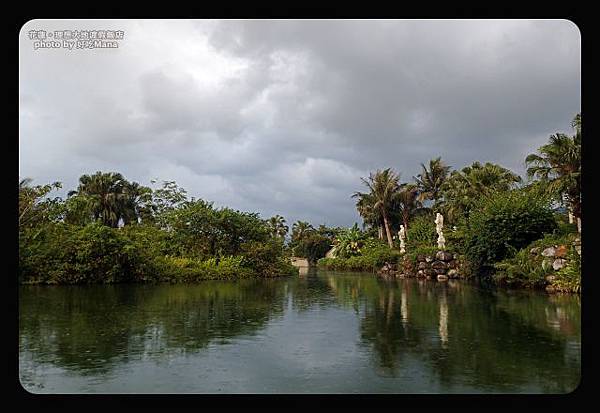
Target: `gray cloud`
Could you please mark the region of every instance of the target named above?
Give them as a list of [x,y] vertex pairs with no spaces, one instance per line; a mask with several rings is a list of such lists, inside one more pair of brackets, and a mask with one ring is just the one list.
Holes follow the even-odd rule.
[[[67,188],[75,186],[79,174],[103,170],[119,170],[129,178],[148,185],[150,178],[175,179],[192,195],[244,210],[258,211],[266,217],[279,212],[291,221],[300,219],[333,225],[349,225],[358,220],[350,194],[361,189],[360,177],[377,168],[394,167],[408,180],[419,171],[419,164],[439,155],[457,169],[475,160],[498,162],[522,174],[524,156],[544,143],[552,132],[568,131],[570,120],[580,109],[581,80],[579,31],[570,21],[257,21],[239,20],[211,21],[35,21],[27,22],[20,34],[20,176],[31,176],[38,182],[62,180]],[[26,32],[32,29],[59,30],[68,29],[120,29],[127,33],[118,50],[34,50]]]

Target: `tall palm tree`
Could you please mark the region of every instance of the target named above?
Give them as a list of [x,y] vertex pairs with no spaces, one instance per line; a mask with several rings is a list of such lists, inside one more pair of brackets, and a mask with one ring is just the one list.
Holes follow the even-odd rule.
[[399,190],[399,182],[400,176],[390,168],[383,170],[378,170],[374,173],[370,173],[368,179],[360,178],[370,191],[366,195],[360,192],[356,192],[351,196],[356,197],[361,197],[369,199],[373,202],[372,208],[380,213],[386,233],[389,246],[393,249],[393,243],[391,234],[389,217],[391,208],[395,198]]
[[451,167],[446,165],[441,159],[440,157],[429,161],[429,169],[423,164],[421,164],[422,169],[422,173],[413,178],[416,182],[419,192],[419,201],[423,202],[423,201],[428,199],[434,201],[434,208],[438,205],[438,201],[441,196],[441,190],[442,186],[449,174]]
[[80,177],[78,189],[69,193],[70,196],[75,194],[84,195],[90,200],[92,212],[96,220],[100,219],[105,225],[116,228],[122,215],[125,196],[123,189],[126,181],[121,174],[112,172],[108,173],[103,173],[99,171],[92,175],[85,174]]
[[378,229],[378,236],[382,241],[384,237],[384,229],[381,214],[375,207],[376,201],[372,194],[356,192],[353,196],[357,198],[356,207],[359,214],[363,219],[363,228],[366,226]]
[[275,215],[267,220],[267,224],[273,237],[278,237],[283,238],[288,232],[289,228],[286,224],[285,218],[279,215]]
[[310,223],[302,221],[298,221],[293,224],[292,229],[292,242],[301,240],[314,230],[314,227]]
[[577,220],[579,231],[581,219],[581,115],[577,114],[571,125],[576,129],[576,135],[572,137],[559,133],[551,136],[548,144],[541,146],[536,154],[531,154],[526,157],[527,171],[528,176],[532,178],[539,178],[546,186],[547,192],[555,196],[568,205],[571,212]]
[[416,184],[405,183],[400,185],[400,189],[397,195],[395,204],[401,213],[402,220],[405,230],[408,230],[409,219],[412,218],[418,210],[422,208],[422,204],[419,198],[419,190]]
[[509,170],[499,165],[488,162],[482,165],[480,162],[475,161],[469,166],[464,167],[459,171],[453,171],[443,184],[441,189],[441,193],[443,197],[443,202],[440,206],[449,221],[454,222],[460,215],[468,215],[475,200],[480,197],[495,191],[505,191],[514,187],[517,183],[521,182],[521,177]]
[[124,181],[122,187],[122,195],[120,198],[120,213],[125,226],[134,222],[137,224],[142,217],[149,217],[151,214],[152,190],[148,187],[142,186],[135,182],[130,182]]

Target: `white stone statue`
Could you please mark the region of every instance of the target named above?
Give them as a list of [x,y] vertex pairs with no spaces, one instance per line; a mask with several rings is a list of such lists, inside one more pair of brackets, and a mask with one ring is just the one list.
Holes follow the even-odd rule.
[[405,241],[406,237],[404,225],[400,225],[400,230],[398,233],[398,234],[400,241],[400,251],[401,253],[405,253]]
[[436,231],[438,235],[437,244],[438,244],[438,248],[443,249],[441,250],[445,249],[445,239],[443,233],[443,218],[442,214],[438,213],[437,212],[435,221],[436,227]]

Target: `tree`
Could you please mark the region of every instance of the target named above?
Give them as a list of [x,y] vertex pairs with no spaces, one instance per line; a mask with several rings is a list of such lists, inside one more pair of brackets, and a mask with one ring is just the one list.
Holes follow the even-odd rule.
[[378,170],[374,173],[370,174],[368,179],[360,178],[370,191],[367,193],[356,192],[351,196],[360,198],[367,199],[371,202],[371,208],[376,211],[381,215],[386,233],[389,247],[393,249],[393,244],[390,226],[389,217],[393,202],[400,188],[399,183],[400,176],[390,168],[383,170]]
[[419,191],[419,201],[430,200],[434,200],[434,208],[437,207],[441,194],[442,187],[449,174],[451,167],[444,164],[440,157],[429,161],[429,169],[423,164],[421,164],[422,169],[422,173],[414,177]]
[[59,182],[55,182],[51,184],[31,186],[32,179],[28,178],[24,178],[19,181],[19,208],[18,223],[20,228],[28,226],[35,226],[41,222],[50,220],[56,213],[57,209],[55,208],[60,201],[60,198],[49,199],[43,200],[44,197],[54,189],[60,189],[63,185]]
[[105,225],[116,228],[123,213],[123,208],[125,196],[123,190],[126,181],[120,173],[110,172],[105,174],[99,171],[92,175],[82,175],[79,180],[79,185],[76,191],[70,191],[69,196],[77,194],[87,196],[91,204],[92,213],[95,220],[100,220]]
[[409,220],[416,214],[418,210],[422,208],[422,205],[419,199],[419,190],[417,185],[406,183],[401,185],[396,197],[396,201],[394,203],[401,213],[402,221],[406,231],[408,230]]
[[310,223],[302,221],[298,221],[293,224],[292,229],[291,241],[294,243],[301,240],[314,231],[314,227]]
[[537,154],[531,154],[526,157],[527,173],[530,178],[539,178],[545,186],[547,192],[568,205],[570,211],[577,220],[579,232],[581,228],[581,116],[579,113],[573,120],[572,125],[576,131],[575,136],[571,137],[561,133],[554,134],[549,138],[549,143],[540,147]]
[[443,202],[439,205],[449,222],[455,222],[461,216],[468,216],[476,200],[484,195],[499,191],[507,191],[515,187],[517,183],[521,183],[521,177],[509,170],[499,165],[486,162],[483,166],[480,162],[476,161],[469,166],[465,167],[459,171],[453,171],[443,184],[441,190]]
[[376,201],[372,194],[356,192],[353,196],[357,198],[356,207],[359,214],[363,219],[363,228],[366,226],[378,229],[378,237],[383,240],[384,234],[383,222],[380,211],[375,208]]
[[268,226],[269,226],[270,232],[273,237],[278,237],[283,238],[289,232],[289,228],[286,224],[285,218],[279,215],[275,215],[266,221]]

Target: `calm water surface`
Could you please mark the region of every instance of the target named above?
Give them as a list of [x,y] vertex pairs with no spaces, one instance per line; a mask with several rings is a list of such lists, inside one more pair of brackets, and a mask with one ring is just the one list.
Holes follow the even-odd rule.
[[578,296],[549,296],[544,293],[492,291],[462,282],[441,283],[415,280],[384,281],[370,274],[351,274],[319,271],[292,278],[209,282],[194,285],[24,286],[20,289],[20,380],[26,390],[36,393],[474,393],[566,393],[578,386],[580,371],[580,302]]

